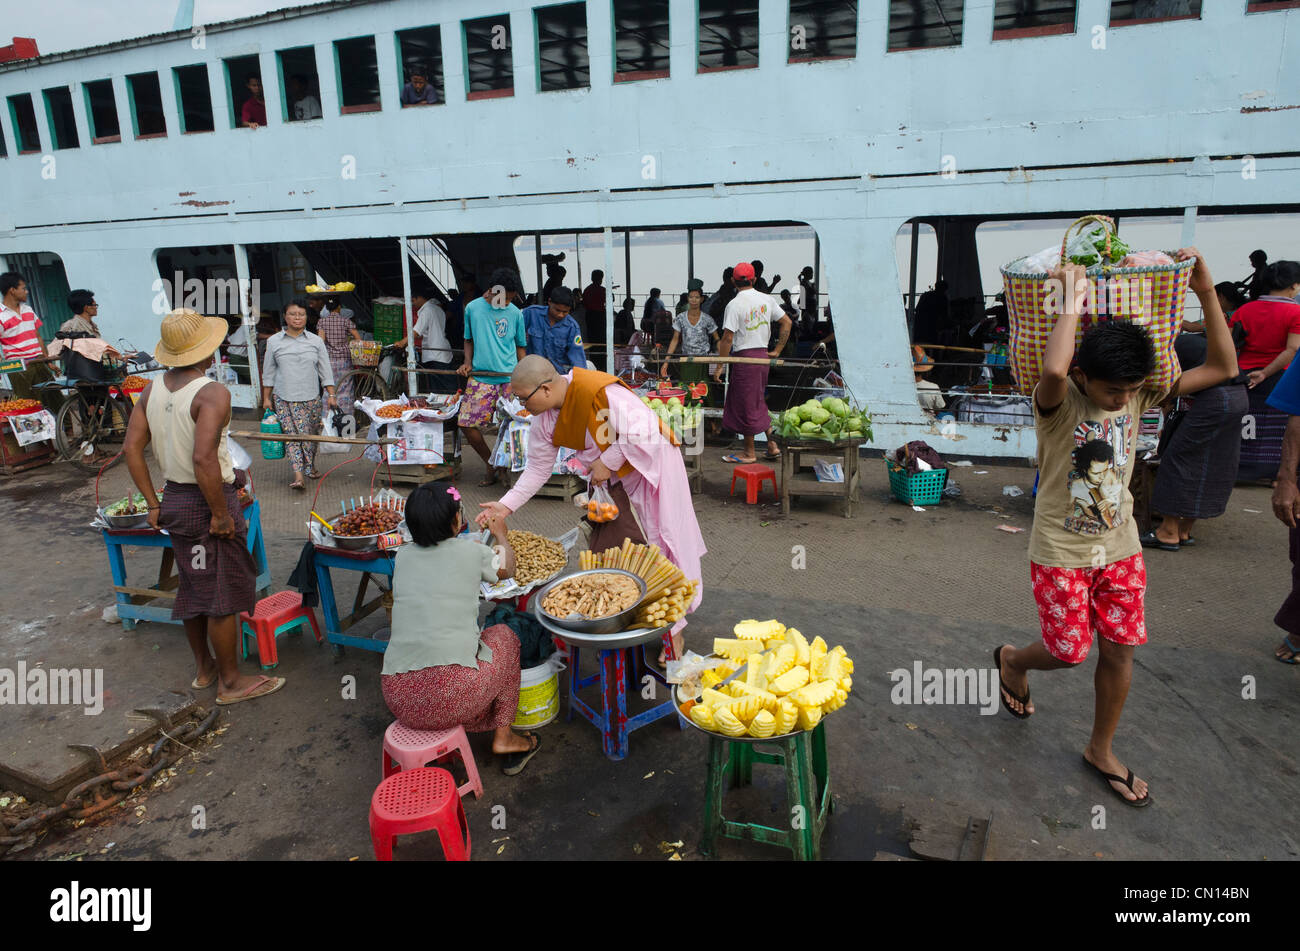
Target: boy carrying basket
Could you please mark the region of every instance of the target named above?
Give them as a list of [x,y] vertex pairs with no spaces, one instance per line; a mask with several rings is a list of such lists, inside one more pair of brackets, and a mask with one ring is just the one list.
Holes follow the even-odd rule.
[[1197,259],[1189,284],[1199,299],[1205,316],[1208,355],[1205,363],[1179,376],[1168,393],[1143,388],[1157,361],[1147,330],[1129,319],[1104,320],[1088,329],[1075,355],[1080,298],[1087,289],[1084,268],[1068,264],[1051,274],[1062,288],[1060,314],[1046,345],[1042,374],[1033,394],[1040,480],[1029,547],[1031,578],[1042,630],[1041,641],[1019,648],[1003,644],[993,654],[1000,675],[1002,704],[1012,715],[1023,720],[1035,712],[1028,688],[1028,671],[1077,667],[1088,656],[1095,634],[1100,635],[1093,729],[1082,758],[1126,804],[1142,808],[1152,802],[1147,783],[1121,762],[1111,747],[1131,682],[1134,648],[1147,640],[1144,617],[1145,569],[1128,486],[1141,413],[1170,396],[1194,393],[1227,380],[1238,373],[1235,350],[1205,260],[1194,247],[1179,250],[1177,260]]

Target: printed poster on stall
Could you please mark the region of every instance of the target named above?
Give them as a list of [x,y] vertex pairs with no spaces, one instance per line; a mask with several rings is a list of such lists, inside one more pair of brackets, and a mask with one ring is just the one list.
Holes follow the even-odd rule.
[[36,412],[17,415],[7,417],[10,427],[19,446],[24,447],[37,442],[51,441],[55,440],[55,420],[52,414],[43,409]]
[[393,464],[410,464],[425,465],[442,464],[444,460],[443,448],[444,444],[443,421],[422,422],[408,421],[390,423],[385,436],[398,441],[388,445],[388,461]]

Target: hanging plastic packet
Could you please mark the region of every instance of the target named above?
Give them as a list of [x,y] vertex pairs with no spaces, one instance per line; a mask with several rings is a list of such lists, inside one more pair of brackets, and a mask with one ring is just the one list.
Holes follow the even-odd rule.
[[619,510],[605,485],[601,484],[590,489],[588,494],[587,509],[587,517],[590,522],[603,524],[614,521],[619,515]]

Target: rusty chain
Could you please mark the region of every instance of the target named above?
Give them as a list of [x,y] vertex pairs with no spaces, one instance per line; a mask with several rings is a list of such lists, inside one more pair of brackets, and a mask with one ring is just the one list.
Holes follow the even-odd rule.
[[[201,709],[190,722],[176,729],[156,711],[144,711],[159,720],[163,735],[142,754],[137,762],[129,762],[113,770],[106,770],[72,788],[61,804],[39,810],[23,818],[0,814],[0,857],[31,846],[44,831],[61,819],[84,820],[99,814],[121,802],[139,788],[176,763],[192,750],[185,743],[200,738],[214,726],[221,711],[215,707],[204,717]],[[102,756],[91,747],[71,747],[92,755],[101,768],[107,767]]]

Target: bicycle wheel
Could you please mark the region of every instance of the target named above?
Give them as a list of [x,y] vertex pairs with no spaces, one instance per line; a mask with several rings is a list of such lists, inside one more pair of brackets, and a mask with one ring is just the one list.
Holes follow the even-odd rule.
[[342,375],[336,383],[337,389],[342,389],[347,382],[351,383],[352,400],[355,402],[367,399],[387,400],[391,398],[391,392],[376,370],[365,368],[355,368]]
[[123,448],[129,412],[122,402],[109,396],[87,397],[82,391],[70,396],[56,417],[56,445],[63,459],[87,471],[96,472],[117,456]]

